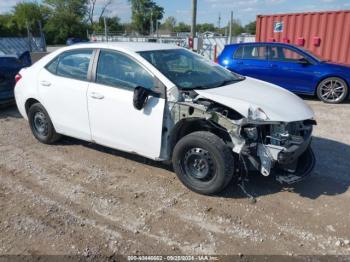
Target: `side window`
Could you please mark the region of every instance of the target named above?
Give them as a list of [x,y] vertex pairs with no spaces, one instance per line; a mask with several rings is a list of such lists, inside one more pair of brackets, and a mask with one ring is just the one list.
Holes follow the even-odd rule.
[[301,59],[305,57],[303,56],[297,52],[292,50],[291,49],[279,46],[271,46],[273,47],[269,47],[269,60],[281,61],[290,62],[296,62]]
[[49,63],[46,67],[47,70],[53,74],[56,74],[57,72],[57,67],[59,60],[59,56],[57,57]]
[[88,70],[93,50],[76,50],[74,51],[68,51],[60,55],[52,61],[46,67],[47,70],[54,74],[65,77],[80,80],[87,80]]
[[239,47],[235,52],[234,55],[234,59],[242,59],[243,54],[244,46]]
[[244,46],[242,58],[245,59],[250,59],[265,60],[266,58],[266,47],[264,46],[259,46],[248,45]]
[[96,82],[102,84],[133,89],[138,86],[141,86],[145,88],[151,89],[155,87],[154,83],[154,78],[140,65],[132,59],[125,55],[117,52],[101,50],[99,57],[97,68],[96,77]]

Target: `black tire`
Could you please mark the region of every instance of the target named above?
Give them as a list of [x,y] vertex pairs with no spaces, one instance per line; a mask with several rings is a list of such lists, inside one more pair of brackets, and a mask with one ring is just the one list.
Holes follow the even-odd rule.
[[[189,134],[178,141],[173,151],[173,156],[172,160],[174,169],[181,182],[189,189],[201,194],[210,195],[220,192],[227,186],[232,179],[234,174],[234,158],[232,150],[217,136],[209,132],[201,131]],[[193,166],[189,164],[194,160]],[[199,158],[200,165],[196,162]],[[205,169],[203,166],[209,167]],[[190,171],[194,169],[191,173]]]
[[323,80],[318,84],[317,89],[317,97],[322,101],[326,103],[335,104],[337,104],[343,102],[348,96],[349,92],[349,88],[347,84],[343,79],[336,77],[330,77]]
[[56,132],[53,125],[51,120],[47,112],[43,106],[39,103],[35,103],[29,108],[28,115],[29,124],[32,132],[36,139],[45,144],[52,144],[59,140],[61,137],[61,135],[56,133]]

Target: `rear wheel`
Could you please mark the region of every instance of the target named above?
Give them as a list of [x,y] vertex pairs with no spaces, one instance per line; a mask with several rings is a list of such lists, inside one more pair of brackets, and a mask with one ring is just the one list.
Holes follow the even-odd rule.
[[183,184],[190,189],[198,193],[209,195],[217,193],[224,189],[232,179],[234,172],[234,158],[231,149],[217,136],[209,132],[200,131],[192,133],[182,138],[176,145],[173,152],[173,163],[174,169],[178,177]]
[[29,108],[28,117],[31,130],[36,139],[45,144],[51,144],[57,141],[61,138],[61,135],[57,134],[52,123],[50,118],[47,112],[43,106],[39,103],[35,103]]
[[320,100],[326,103],[334,103],[332,104],[340,103],[346,99],[348,95],[348,86],[346,82],[340,78],[336,77],[329,77],[320,82],[320,83],[317,88],[317,95]]

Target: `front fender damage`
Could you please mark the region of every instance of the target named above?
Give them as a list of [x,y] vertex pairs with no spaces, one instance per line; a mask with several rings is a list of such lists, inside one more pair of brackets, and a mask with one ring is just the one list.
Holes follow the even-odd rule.
[[[171,156],[172,145],[171,140],[172,134],[171,130],[183,121],[190,121],[201,120],[209,125],[226,133],[229,137],[231,141],[225,141],[231,148],[233,153],[237,154],[239,161],[239,173],[244,173],[248,174],[252,171],[257,171],[264,176],[270,176],[271,174],[276,177],[277,181],[289,184],[296,182],[310,173],[313,168],[315,161],[312,151],[310,147],[312,128],[315,121],[308,120],[291,123],[277,122],[266,120],[253,119],[249,117],[239,116],[232,116],[230,110],[234,111],[233,109],[222,107],[218,104],[209,100],[204,103],[196,99],[179,102],[174,102],[168,101],[167,114],[164,122],[167,132],[163,142],[168,145],[167,150],[164,155]],[[245,131],[247,127],[252,128],[256,128],[258,135],[254,140],[246,136]],[[309,160],[306,162],[298,159],[305,158],[306,153]]]
[[202,119],[206,121],[211,124],[215,125],[216,128],[220,128],[225,130],[229,135],[232,141],[232,148],[233,152],[239,154],[245,144],[245,140],[240,135],[240,130],[241,126],[238,121],[236,124],[235,122],[224,115],[214,111],[208,111],[206,107],[201,105],[185,102],[174,102],[170,107],[171,120],[174,125],[180,121],[186,119]]

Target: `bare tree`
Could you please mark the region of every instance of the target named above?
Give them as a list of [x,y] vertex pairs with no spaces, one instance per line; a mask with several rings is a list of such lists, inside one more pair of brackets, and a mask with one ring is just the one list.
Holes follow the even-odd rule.
[[[93,25],[93,22],[95,14],[99,0],[88,0],[88,19],[91,25]],[[104,0],[104,1],[100,10],[100,12],[98,20],[99,21],[100,19],[104,14],[107,8],[112,2],[112,0]]]

